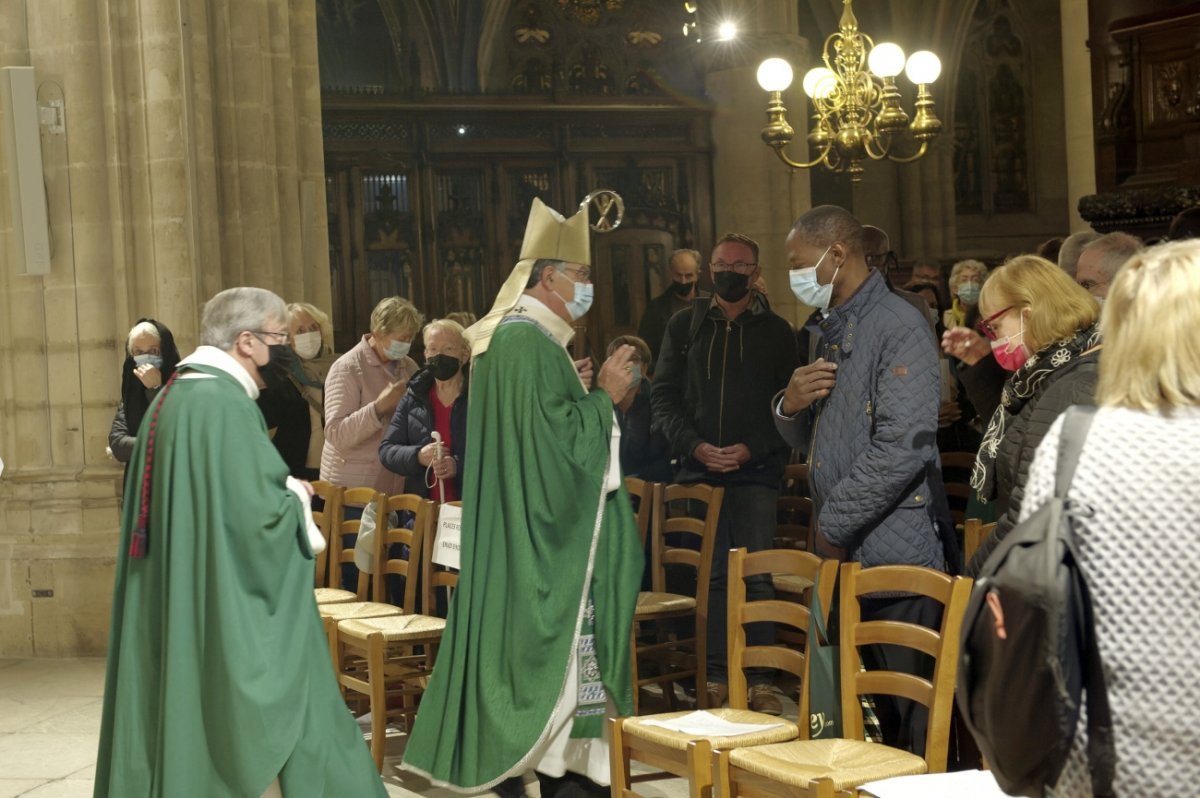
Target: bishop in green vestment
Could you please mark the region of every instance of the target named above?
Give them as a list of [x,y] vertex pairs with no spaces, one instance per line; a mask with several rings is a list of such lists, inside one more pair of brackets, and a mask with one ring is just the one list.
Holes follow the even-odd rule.
[[632,385],[629,346],[614,353],[597,375],[598,390],[587,392],[578,369],[565,348],[574,333],[570,323],[585,314],[590,303],[588,230],[583,212],[567,222],[535,200],[518,264],[491,312],[470,331],[473,352],[464,476],[461,570],[438,658],[405,752],[404,766],[440,785],[470,792],[496,787],[533,769],[548,777],[562,777],[569,771],[607,785],[610,765],[602,728],[607,713],[631,714],[630,630],[643,568],[643,555],[629,499],[621,483],[617,454],[619,442],[613,407]]
[[340,697],[313,595],[314,541],[304,485],[294,480],[269,439],[255,400],[257,370],[269,361],[269,347],[287,341],[286,306],[278,296],[259,288],[234,288],[218,294],[204,307],[200,347],[184,361],[144,416],[126,485],[94,796],[98,798],[257,798],[266,794],[297,798],[386,795],[361,733]]

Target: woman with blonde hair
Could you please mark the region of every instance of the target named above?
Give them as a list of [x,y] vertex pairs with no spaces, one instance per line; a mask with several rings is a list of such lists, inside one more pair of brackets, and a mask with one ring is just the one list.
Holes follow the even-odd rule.
[[988,270],[985,264],[977,260],[969,259],[954,263],[948,281],[951,297],[951,307],[943,312],[943,323],[946,328],[961,327],[973,327],[978,320],[978,304],[982,287],[988,276]]
[[[1097,642],[1105,672],[1116,755],[1114,795],[1165,795],[1185,793],[1200,780],[1200,759],[1186,752],[1200,750],[1200,730],[1180,716],[1180,709],[1196,704],[1195,679],[1170,665],[1200,661],[1200,625],[1192,603],[1182,598],[1193,594],[1200,565],[1200,525],[1195,510],[1200,467],[1200,338],[1195,327],[1200,315],[1200,241],[1183,241],[1152,247],[1132,257],[1111,283],[1101,318],[1106,340],[1099,364],[1098,405],[1067,495],[1072,505],[1086,509],[1073,520],[1080,565],[1090,587]],[[1052,495],[1062,424],[1059,420],[1045,435],[1030,468],[1021,517],[1027,517]],[[1071,755],[1053,794],[1062,798],[1093,796],[1082,733],[1077,731]]]
[[[958,371],[971,402],[987,423],[970,481],[981,502],[995,504],[997,527],[968,563],[967,573],[974,574],[1015,523],[1021,509],[1024,480],[1038,444],[1058,415],[1072,404],[1093,405],[1101,339],[1098,324],[1099,303],[1053,263],[1034,255],[1019,255],[992,272],[978,300],[982,318],[977,327],[986,339],[991,356],[985,359],[971,339],[978,338],[962,328],[947,331],[942,345],[965,361]],[[1000,387],[992,382],[998,373],[1009,374]],[[957,341],[969,342],[959,351]]]
[[372,487],[391,495],[404,493],[404,479],[384,469],[379,460],[378,450],[388,424],[407,389],[409,379],[417,370],[417,364],[409,355],[412,341],[423,324],[423,315],[406,299],[396,296],[381,300],[371,312],[369,332],[348,352],[335,361],[328,372],[324,390],[325,440],[321,460],[321,479],[346,487]]

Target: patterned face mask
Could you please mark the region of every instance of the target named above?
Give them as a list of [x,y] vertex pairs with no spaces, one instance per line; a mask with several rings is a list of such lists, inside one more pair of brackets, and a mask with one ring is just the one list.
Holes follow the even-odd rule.
[[1022,316],[1021,321],[1021,329],[1016,333],[1007,337],[991,341],[992,352],[1000,366],[1010,372],[1015,372],[1028,360],[1028,353],[1023,343],[1024,325]]

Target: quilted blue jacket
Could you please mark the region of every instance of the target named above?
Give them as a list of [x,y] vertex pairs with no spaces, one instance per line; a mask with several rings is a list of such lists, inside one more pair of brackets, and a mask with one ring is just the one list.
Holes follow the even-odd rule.
[[[807,332],[817,339],[817,355],[838,364],[835,386],[828,396],[791,418],[780,416],[778,398],[774,405],[777,428],[792,446],[807,452],[819,531],[826,540],[865,565],[910,564],[942,569],[946,560],[943,544],[950,521],[937,462],[936,432],[940,397],[940,375],[936,345],[928,322],[908,302],[889,291],[881,275],[873,270],[858,291],[846,302],[823,315],[818,311],[808,320]],[[951,556],[957,560],[956,547],[951,543]]]

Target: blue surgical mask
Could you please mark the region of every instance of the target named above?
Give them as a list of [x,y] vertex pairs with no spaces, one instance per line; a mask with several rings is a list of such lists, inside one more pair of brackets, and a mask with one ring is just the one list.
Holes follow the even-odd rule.
[[393,340],[384,348],[384,353],[390,360],[395,361],[403,358],[408,355],[412,343]]
[[134,355],[133,358],[136,366],[149,365],[157,369],[161,370],[163,365],[163,360],[160,355],[148,354]]
[[977,304],[981,289],[979,283],[969,282],[963,282],[958,287],[957,294],[960,301],[965,304],[972,305]]
[[643,380],[642,365],[638,363],[631,364],[630,376],[633,385],[641,384],[639,383]]
[[830,250],[830,245],[813,266],[804,268],[789,270],[789,276],[790,286],[797,299],[804,304],[822,310],[828,310],[832,298],[833,284],[840,266],[835,271],[830,283],[825,285],[820,284],[816,275],[817,269]]
[[[573,321],[577,320],[587,313],[592,305],[594,294],[594,287],[591,283],[575,282],[573,299],[569,302],[563,299],[568,313]],[[562,295],[555,291],[561,300]]]

